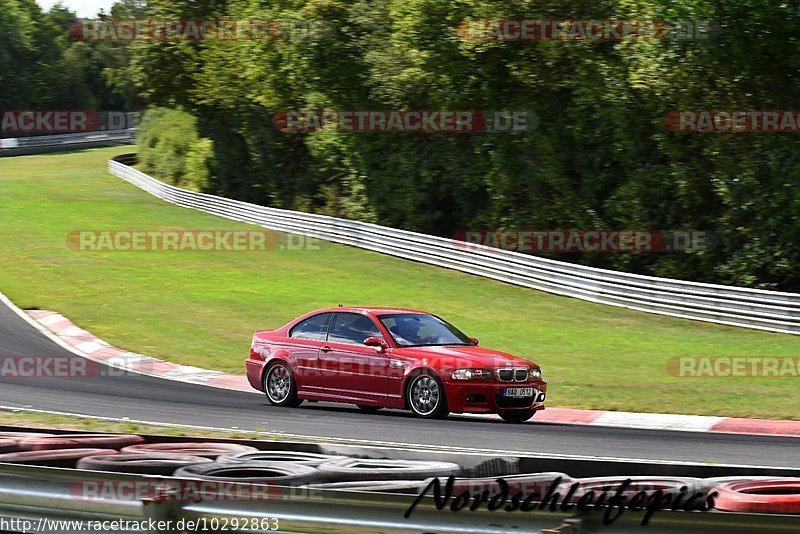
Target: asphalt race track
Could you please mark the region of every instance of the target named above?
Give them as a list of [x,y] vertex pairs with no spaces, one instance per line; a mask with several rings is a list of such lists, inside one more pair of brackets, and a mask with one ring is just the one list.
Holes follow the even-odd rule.
[[[445,421],[419,420],[402,411],[385,411],[375,414],[363,414],[354,407],[320,403],[304,403],[300,408],[288,409],[269,406],[263,396],[171,381],[133,374],[118,376],[79,378],[0,378],[0,405],[158,422],[269,431],[312,436],[541,453],[705,462],[794,467],[800,466],[800,438],[787,438],[575,426],[541,423],[513,425],[500,422],[452,415]],[[48,339],[0,303],[0,356],[69,356],[68,352]]]

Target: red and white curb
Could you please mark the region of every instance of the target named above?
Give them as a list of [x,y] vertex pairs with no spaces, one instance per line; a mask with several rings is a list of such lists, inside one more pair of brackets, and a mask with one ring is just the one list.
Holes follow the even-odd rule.
[[255,392],[249,384],[245,376],[228,374],[192,366],[180,365],[116,348],[93,334],[73,324],[69,319],[55,312],[43,310],[33,310],[24,312],[39,326],[38,330],[51,334],[47,337],[60,341],[59,345],[87,359],[107,365],[114,368],[150,376],[172,380],[242,391]]
[[[133,372],[166,379],[254,393],[245,376],[229,374],[171,363],[115,348],[92,334],[78,327],[62,315],[51,311],[36,310],[25,312],[27,321],[62,346],[88,359]],[[552,408],[548,408],[536,415],[532,423],[549,423],[606,427],[758,435],[800,437],[800,421],[737,418],[691,415],[643,413]],[[483,415],[472,415],[470,417],[487,418]]]

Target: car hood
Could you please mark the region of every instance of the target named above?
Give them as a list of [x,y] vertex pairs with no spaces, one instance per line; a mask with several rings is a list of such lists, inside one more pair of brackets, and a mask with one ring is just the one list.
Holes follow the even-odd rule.
[[503,352],[476,346],[469,346],[449,345],[447,346],[409,347],[394,349],[393,353],[400,356],[427,360],[432,363],[436,361],[455,368],[467,367],[484,368],[499,368],[511,366],[526,366],[539,367],[534,362]]

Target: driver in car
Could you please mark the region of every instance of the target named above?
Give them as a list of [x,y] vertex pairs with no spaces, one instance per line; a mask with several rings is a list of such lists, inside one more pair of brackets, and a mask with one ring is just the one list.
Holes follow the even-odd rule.
[[435,336],[421,337],[419,334],[420,331],[419,326],[414,324],[410,321],[398,321],[396,325],[391,328],[390,331],[394,336],[396,341],[399,345],[419,345],[429,343],[433,343],[437,340]]

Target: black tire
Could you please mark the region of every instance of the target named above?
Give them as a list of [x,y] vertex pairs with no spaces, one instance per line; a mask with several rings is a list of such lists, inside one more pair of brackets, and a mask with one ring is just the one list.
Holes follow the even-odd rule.
[[118,451],[111,449],[87,448],[77,448],[73,449],[65,449],[43,450],[16,452],[4,454],[0,454],[0,463],[11,463],[25,465],[31,465],[66,468],[74,468],[78,460],[84,457],[90,456],[107,455],[116,455]]
[[[291,369],[288,364],[282,361],[275,361],[268,366],[263,377],[263,389],[269,403],[276,406],[287,407],[297,407],[302,403],[302,399],[298,399],[296,382]],[[279,395],[277,389],[271,391],[270,387],[273,376],[277,379],[281,378],[284,384],[288,380],[285,396],[282,392],[284,388],[280,387],[281,394]]]
[[15,439],[4,438],[0,438],[0,453],[5,453],[14,452],[18,450],[17,444],[17,440]]
[[345,457],[320,464],[318,468],[323,478],[327,482],[360,481],[382,481],[422,479],[432,476],[445,477],[452,475],[459,475],[462,468],[458,465],[450,462],[378,459],[362,459]]
[[144,439],[137,435],[115,434],[65,434],[46,437],[34,437],[24,438],[18,441],[19,450],[27,451],[36,450],[45,450],[79,448],[100,448],[119,449],[123,447],[144,443]]
[[283,462],[306,465],[315,467],[324,462],[341,458],[340,456],[329,455],[305,452],[285,451],[259,451],[224,455],[217,458],[217,463],[239,463],[262,462]]
[[[423,418],[436,419],[444,419],[449,413],[445,390],[442,382],[435,374],[428,372],[423,372],[409,379],[406,389],[406,404],[415,416]],[[436,399],[431,403],[427,403],[424,391],[428,391],[430,395],[429,399],[433,397],[434,385],[437,389],[436,394]]]
[[382,407],[377,406],[361,405],[357,405],[358,409],[366,413],[375,413],[382,409]]
[[418,494],[428,483],[424,480],[396,480],[394,481],[382,480],[376,481],[360,481],[338,482],[315,484],[304,486],[305,489],[324,490],[340,490],[359,491],[408,494]]
[[[559,472],[543,472],[539,473],[528,473],[512,475],[504,475],[500,477],[455,478],[452,494],[457,495],[465,491],[472,495],[481,494],[487,490],[491,496],[498,493],[502,490],[497,482],[497,478],[502,478],[508,485],[510,495],[519,492],[526,496],[535,493],[544,496],[557,479],[562,479],[557,487],[560,491],[566,488],[561,494],[565,495],[574,480],[569,475]],[[447,482],[447,478],[439,478],[440,483],[443,488]]]
[[81,469],[100,471],[170,476],[177,468],[203,463],[209,463],[214,461],[205,457],[176,454],[162,453],[147,454],[141,453],[123,453],[115,455],[93,456],[82,458],[77,462],[76,467]]
[[7,439],[13,439],[17,441],[27,438],[44,437],[52,437],[53,434],[46,433],[24,432],[0,432],[0,438]]
[[183,455],[198,456],[213,460],[222,455],[226,455],[242,453],[259,452],[255,447],[231,443],[203,442],[175,442],[173,443],[155,443],[135,445],[123,448],[120,452],[124,453],[147,454],[162,454],[166,453]]
[[260,462],[216,463],[198,464],[177,469],[173,474],[174,477],[214,481],[221,481],[254,484],[269,484],[291,486],[305,485],[320,481],[320,473],[317,468],[305,465],[286,462]]
[[506,411],[500,411],[499,416],[505,421],[511,423],[519,423],[527,421],[535,415],[536,411],[534,410],[510,410]]

